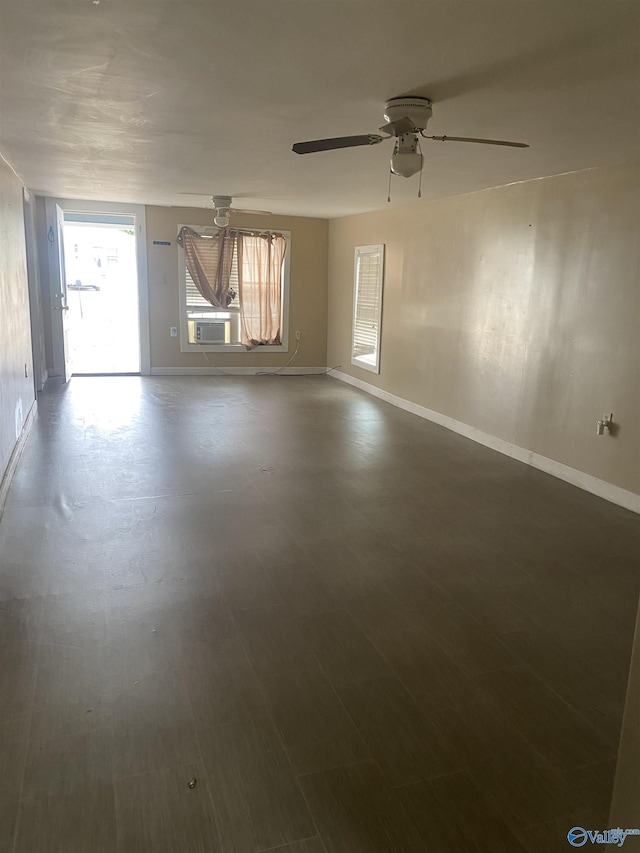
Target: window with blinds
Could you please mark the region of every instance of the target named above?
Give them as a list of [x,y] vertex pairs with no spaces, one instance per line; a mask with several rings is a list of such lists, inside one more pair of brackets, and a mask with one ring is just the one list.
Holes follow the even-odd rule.
[[[185,282],[187,310],[199,312],[215,312],[216,310],[199,292],[185,264]],[[229,307],[234,308],[239,308],[239,298],[237,257],[234,253],[230,281],[230,287],[236,294],[234,299],[229,303]]]
[[234,251],[230,280],[230,289],[236,294],[224,310],[212,306],[200,293],[182,257],[181,260],[184,276],[184,290],[186,302],[187,340],[190,345],[206,346],[238,345],[240,341],[239,295],[237,255]]
[[[244,351],[241,341],[242,335],[238,275],[238,257],[235,251],[232,261],[230,281],[230,289],[234,294],[228,305],[223,308],[217,308],[212,305],[201,295],[186,266],[184,250],[178,244],[178,277],[180,300],[180,347],[182,352],[209,351],[226,351],[231,352]],[[281,273],[282,317],[282,343],[263,347],[272,351],[288,351],[287,327],[288,323],[289,277],[289,260],[290,252],[287,248]],[[199,226],[187,226],[203,236],[207,236]],[[290,246],[290,231],[282,233]]]
[[379,374],[380,337],[382,302],[384,255],[384,244],[356,247],[355,253],[354,301],[352,344],[352,364]]

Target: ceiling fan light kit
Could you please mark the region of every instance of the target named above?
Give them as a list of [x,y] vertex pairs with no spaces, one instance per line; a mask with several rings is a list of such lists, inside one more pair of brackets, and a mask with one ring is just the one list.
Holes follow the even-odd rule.
[[230,213],[232,198],[228,196],[212,196],[212,200],[214,209],[214,223],[219,227],[228,227],[230,220]]
[[395,138],[394,149],[390,162],[390,173],[407,178],[422,172],[424,160],[420,147],[419,137],[435,141],[487,144],[519,148],[528,148],[528,144],[480,138],[443,136],[428,136],[424,132],[432,115],[432,101],[425,97],[395,97],[385,103],[384,117],[387,123],[378,129],[385,135],[374,134],[313,140],[294,144],[292,150],[298,154],[314,153],[323,151],[377,144],[391,138]]
[[423,167],[423,157],[422,153],[418,151],[418,143],[417,136],[413,133],[406,133],[397,138],[395,145],[393,154],[390,161],[390,168],[392,173],[403,177],[408,178],[421,171]]

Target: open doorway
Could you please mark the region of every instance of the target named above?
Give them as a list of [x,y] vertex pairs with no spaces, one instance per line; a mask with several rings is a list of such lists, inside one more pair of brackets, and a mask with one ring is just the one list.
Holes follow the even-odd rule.
[[66,294],[69,352],[72,374],[138,374],[141,367],[135,216],[64,212],[64,264],[66,283]]

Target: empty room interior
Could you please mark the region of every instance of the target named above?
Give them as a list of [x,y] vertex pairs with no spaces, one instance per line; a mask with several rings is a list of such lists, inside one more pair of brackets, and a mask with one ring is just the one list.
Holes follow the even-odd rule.
[[125,3],[121,0],[0,1],[0,853],[554,853],[574,848],[640,850],[640,7],[638,0],[258,0]]

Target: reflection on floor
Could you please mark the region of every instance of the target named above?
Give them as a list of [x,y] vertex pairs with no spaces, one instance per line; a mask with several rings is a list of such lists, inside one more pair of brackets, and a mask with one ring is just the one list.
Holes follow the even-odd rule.
[[325,377],[118,378],[80,379],[44,394],[0,527],[0,849],[20,853],[189,853],[193,851],[311,853],[411,853],[415,851],[565,851],[570,827],[606,828],[638,593],[636,519],[632,514]]

